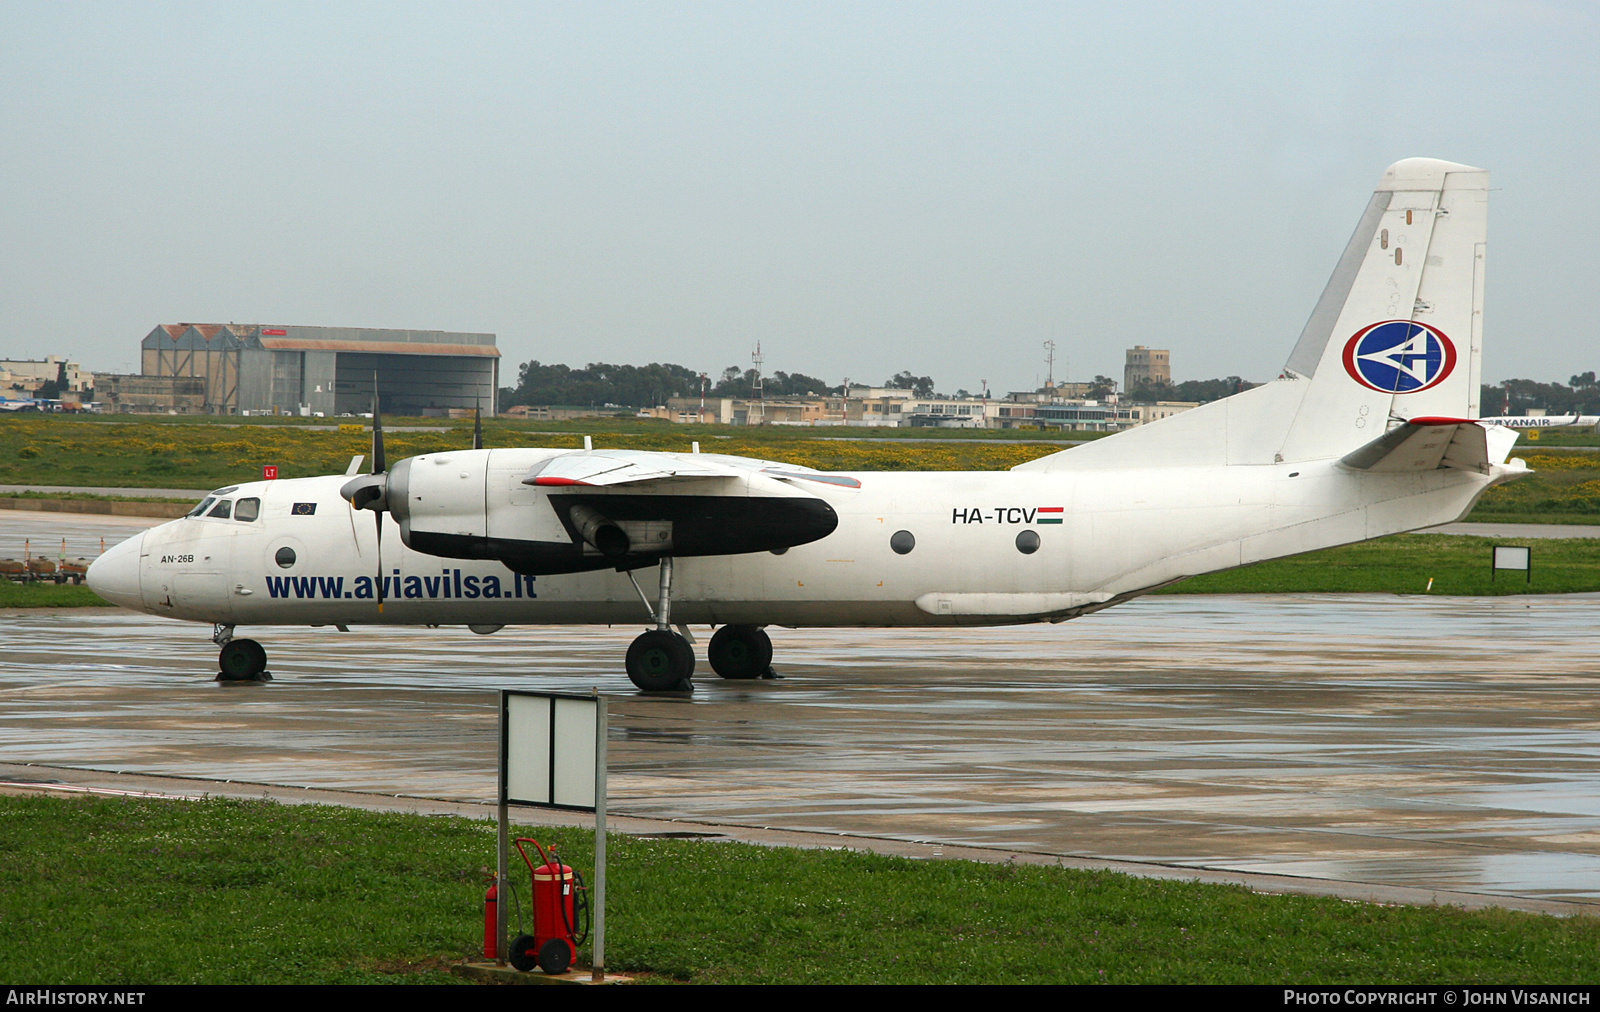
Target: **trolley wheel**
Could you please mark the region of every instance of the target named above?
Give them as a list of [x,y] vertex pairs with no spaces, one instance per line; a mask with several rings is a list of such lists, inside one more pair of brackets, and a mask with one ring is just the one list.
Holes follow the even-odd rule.
[[572,960],[572,949],[565,939],[556,938],[548,940],[539,950],[538,964],[545,973],[554,975],[564,973],[570,967]]
[[524,972],[531,971],[538,963],[534,952],[535,940],[534,936],[524,934],[516,937],[510,944],[507,957],[510,964],[519,971]]

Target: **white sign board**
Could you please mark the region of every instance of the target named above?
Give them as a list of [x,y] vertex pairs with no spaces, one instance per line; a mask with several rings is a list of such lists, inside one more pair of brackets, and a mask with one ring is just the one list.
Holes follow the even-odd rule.
[[1497,570],[1531,570],[1531,547],[1494,546],[1493,551],[1493,568]]
[[1492,553],[1491,581],[1495,580],[1499,570],[1524,571],[1526,581],[1531,587],[1531,548],[1520,546],[1493,546]]
[[502,691],[502,801],[511,804],[589,810],[596,808],[596,765],[600,715],[599,698],[515,692]]

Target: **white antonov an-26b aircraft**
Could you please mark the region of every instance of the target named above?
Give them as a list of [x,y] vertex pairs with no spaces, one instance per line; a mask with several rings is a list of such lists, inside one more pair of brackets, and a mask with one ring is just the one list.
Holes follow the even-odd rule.
[[[484,633],[508,624],[649,624],[626,653],[628,677],[647,692],[687,688],[695,661],[687,624],[719,625],[707,648],[710,666],[725,679],[768,674],[772,648],[764,626],[954,626],[1065,621],[1196,575],[1457,520],[1491,487],[1529,473],[1521,460],[1506,460],[1517,434],[1478,418],[1488,175],[1468,166],[1419,157],[1388,168],[1278,380],[1181,414],[995,473],[825,473],[781,462],[724,455],[596,449],[481,449],[416,455],[386,468],[376,410],[372,472],[294,479],[242,483],[214,491],[189,514],[113,547],[89,567],[88,583],[101,597],[137,611],[214,624],[223,679],[263,678],[267,655],[256,641],[232,637],[235,625],[463,624]],[[638,570],[654,578],[654,600],[639,587]]]

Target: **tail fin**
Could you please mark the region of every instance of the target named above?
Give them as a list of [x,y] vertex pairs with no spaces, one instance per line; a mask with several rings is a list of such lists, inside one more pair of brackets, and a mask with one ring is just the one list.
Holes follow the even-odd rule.
[[1434,159],[1412,158],[1388,167],[1278,380],[1184,413],[1019,466],[1019,470],[1202,464],[1264,464],[1341,457],[1385,434],[1393,420],[1435,416],[1478,418],[1488,175],[1484,170]]
[[1388,169],[1288,361],[1285,372],[1310,382],[1280,451],[1284,460],[1299,460],[1342,454],[1382,433],[1388,420],[1430,416],[1479,418],[1488,172],[1455,163],[1419,158],[1400,161]]

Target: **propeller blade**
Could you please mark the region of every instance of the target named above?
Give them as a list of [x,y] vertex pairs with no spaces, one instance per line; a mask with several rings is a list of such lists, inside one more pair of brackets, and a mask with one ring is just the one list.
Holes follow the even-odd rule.
[[478,399],[478,403],[475,407],[474,426],[474,437],[473,450],[482,450],[484,446],[483,431],[481,421],[481,395]]
[[376,532],[377,586],[377,605],[379,614],[382,614],[385,600],[384,593],[384,583],[383,564],[381,551],[383,520],[383,512],[375,511]]
[[382,473],[387,471],[384,448],[378,388],[378,379],[376,371],[374,377],[373,411],[372,474]]

